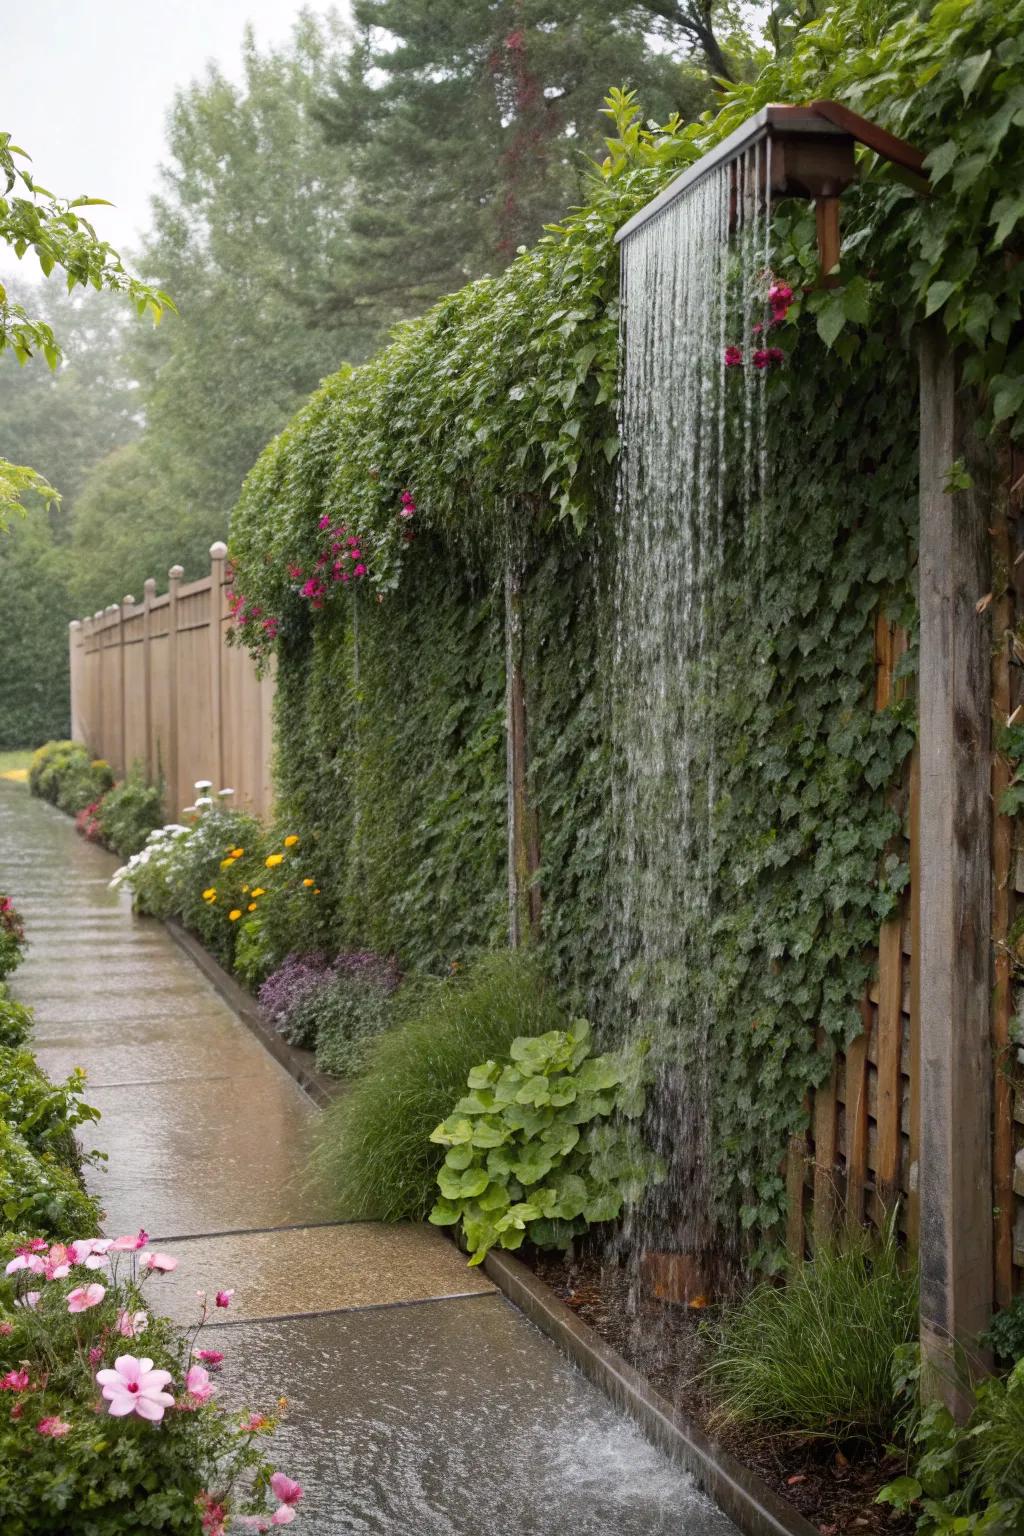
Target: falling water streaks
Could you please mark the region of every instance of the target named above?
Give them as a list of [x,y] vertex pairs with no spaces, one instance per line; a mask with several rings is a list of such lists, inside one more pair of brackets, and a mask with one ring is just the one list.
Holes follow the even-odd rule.
[[[710,1036],[712,1001],[701,984],[713,926],[714,820],[717,774],[710,722],[717,683],[723,572],[748,571],[750,603],[756,601],[756,550],[764,536],[761,500],[768,473],[763,370],[752,365],[768,320],[771,146],[758,144],[720,165],[634,230],[623,244],[621,421],[622,451],[616,501],[612,711],[615,764],[613,799],[618,862],[611,898],[612,947],[619,1007],[633,1034],[653,1037],[658,1071],[650,1128],[669,1174],[630,1217],[622,1241],[635,1261],[648,1248],[707,1253],[715,1243],[709,1171],[712,1130]],[[742,350],[742,365],[727,366],[727,347]]]

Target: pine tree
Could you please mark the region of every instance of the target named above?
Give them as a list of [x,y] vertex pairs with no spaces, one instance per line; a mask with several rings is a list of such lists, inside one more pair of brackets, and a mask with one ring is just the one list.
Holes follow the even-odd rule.
[[416,312],[439,294],[506,264],[520,244],[532,242],[579,197],[589,158],[600,151],[603,97],[612,84],[636,87],[648,114],[663,120],[675,110],[690,118],[711,103],[713,93],[705,57],[727,62],[712,28],[709,0],[699,0],[695,14],[705,31],[707,47],[671,13],[688,9],[670,0],[620,4],[604,0],[354,0],[357,43],[318,108],[328,135],[347,155],[356,189],[346,223],[348,278],[333,290],[327,309],[334,314],[389,316]]

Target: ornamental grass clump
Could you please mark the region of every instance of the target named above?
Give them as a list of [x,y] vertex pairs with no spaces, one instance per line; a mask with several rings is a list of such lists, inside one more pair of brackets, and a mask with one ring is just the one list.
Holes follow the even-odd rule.
[[879,1238],[860,1233],[818,1244],[814,1258],[791,1268],[783,1285],[767,1280],[725,1310],[718,1324],[710,1328],[713,1354],[708,1373],[720,1423],[751,1425],[796,1438],[880,1444],[891,1434],[896,1414],[892,1374],[897,1353],[917,1335],[917,1280],[913,1266],[899,1248],[895,1222],[891,1217]]
[[145,1230],[115,1238],[83,1237],[65,1244],[34,1237],[8,1243],[0,1291],[0,1527],[7,1536],[115,1536],[149,1530],[200,1536],[224,1536],[229,1528],[268,1531],[295,1521],[303,1487],[274,1466],[265,1443],[276,1427],[276,1418],[252,1408],[228,1410],[216,1400],[224,1353],[196,1346],[210,1313],[231,1306],[232,1289],[208,1298],[201,1292],[195,1325],[184,1330],[158,1314],[160,1277],[177,1268],[177,1257],[151,1248]]
[[340,1215],[359,1219],[424,1220],[435,1202],[437,1176],[445,1151],[429,1137],[462,1093],[469,1071],[482,1060],[505,1057],[514,1039],[526,1033],[564,1027],[567,1019],[537,957],[511,952],[488,955],[461,972],[444,979],[421,979],[405,983],[394,996],[395,1024],[370,1044],[362,1072],[343,1098],[329,1108],[322,1118],[317,1163],[334,1187]]

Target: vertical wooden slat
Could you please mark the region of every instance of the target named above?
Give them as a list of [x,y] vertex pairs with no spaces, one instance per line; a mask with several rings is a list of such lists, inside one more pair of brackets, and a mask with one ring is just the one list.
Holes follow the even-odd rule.
[[815,1150],[813,1185],[813,1229],[816,1243],[828,1237],[834,1227],[838,1203],[837,1162],[838,1153],[837,1068],[834,1064],[829,1078],[815,1090],[813,1127]]
[[846,1101],[845,1110],[847,1171],[846,1200],[847,1219],[851,1226],[860,1225],[864,1221],[868,1150],[868,1100],[867,1077],[868,1053],[872,1028],[872,1009],[866,991],[861,1006],[863,1027],[860,1035],[846,1048]]
[[222,621],[224,573],[227,547],[221,540],[210,546],[211,566],[209,604],[209,648],[211,743],[210,773],[216,790],[224,789],[223,654]]
[[[876,1175],[878,1194],[883,1209],[891,1210],[899,1199],[900,1163],[902,1011],[902,914],[898,911],[880,929],[877,1037],[877,1158]],[[902,691],[895,678],[896,667],[906,648],[906,634],[887,620],[883,612],[878,613],[875,630],[876,673],[875,710],[886,709]]]
[[[153,735],[153,710],[152,705],[153,683],[152,648],[152,605],[156,590],[155,578],[149,577],[144,582],[143,641],[144,732],[146,777],[149,784],[156,782],[158,771],[157,756]],[[169,806],[165,805],[165,812],[169,812]]]
[[179,765],[179,689],[178,662],[179,589],[184,573],[181,565],[174,565],[169,572],[169,590],[167,650],[168,692],[169,701],[168,714],[167,775],[169,811],[172,819],[176,819],[182,811],[181,779]]
[[[802,1261],[805,1256],[806,1242],[805,1209],[805,1182],[808,1154],[806,1133],[790,1136],[785,1164],[786,1193],[787,1199],[786,1244],[790,1257],[795,1262]],[[810,1111],[810,1100],[808,1095],[803,1103],[806,1112]]]
[[72,740],[82,740],[82,718],[83,698],[82,694],[84,649],[84,638],[82,622],[77,619],[69,622],[69,735]]
[[920,965],[921,943],[919,850],[920,846],[920,777],[919,754],[916,746],[911,759],[910,784],[910,917],[911,930],[910,1000],[909,1169],[909,1187],[907,1197],[907,1241],[913,1251],[917,1250],[920,1228],[919,1165],[920,1139],[920,1010],[921,980]]
[[[1011,776],[1006,759],[997,751],[993,753],[992,776],[993,827],[992,832],[993,877],[992,898],[995,985],[992,1010],[993,1080],[993,1154],[994,1290],[997,1306],[1008,1306],[1013,1294],[1013,1131],[1011,1083],[1009,1074],[1010,1024],[1012,1009],[1012,966],[1007,941],[1013,919],[1011,879],[1013,839],[1012,819],[998,810]],[[1006,586],[996,599],[993,626],[998,640],[992,652],[992,686],[993,708],[997,727],[1004,725],[1012,709],[1008,633],[1014,626],[1014,594],[1010,583],[1011,551],[1006,505],[999,502],[992,525],[995,581]]]

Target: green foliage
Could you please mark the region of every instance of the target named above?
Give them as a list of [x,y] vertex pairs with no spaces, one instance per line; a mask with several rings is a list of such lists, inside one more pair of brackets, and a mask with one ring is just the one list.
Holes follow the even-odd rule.
[[107,792],[101,800],[98,815],[102,837],[105,844],[121,857],[127,857],[139,851],[145,844],[149,834],[162,824],[163,786],[146,784],[143,766],[134,762],[126,779]]
[[563,1248],[594,1223],[612,1221],[642,1192],[653,1169],[634,1124],[645,1108],[643,1046],[619,1055],[592,1055],[590,1026],[583,1020],[573,1020],[569,1028],[513,1040],[506,1063],[488,1060],[468,1073],[468,1092],[430,1136],[432,1141],[449,1148],[437,1180],[441,1194],[428,1219],[441,1227],[461,1223],[473,1265],[481,1263],[492,1246],[518,1249],[526,1239],[542,1248]]
[[7,896],[0,896],[0,983],[21,963],[25,942],[24,926],[11,898]]
[[1009,1304],[995,1315],[981,1341],[984,1346],[990,1348],[1001,1362],[1013,1365],[1024,1357],[1024,1293],[1018,1293]]
[[101,1215],[98,1202],[83,1190],[77,1170],[50,1152],[37,1156],[17,1129],[0,1119],[0,1229],[27,1230],[65,1239],[97,1230]]
[[[712,99],[711,81],[691,59],[695,38],[684,22],[685,8],[611,0],[539,0],[527,7],[509,0],[356,0],[356,44],[341,63],[318,108],[329,138],[349,159],[353,184],[343,223],[347,260],[325,307],[338,317],[368,312],[381,323],[414,313],[472,278],[504,267],[520,245],[533,241],[580,196],[587,169],[586,156],[598,150],[599,103],[609,80],[624,78],[641,90],[649,111],[662,118],[675,111],[694,118]],[[707,38],[713,39],[725,6],[704,6]],[[713,73],[729,72],[716,50]]]
[[[322,881],[328,949],[363,948],[398,956],[405,970],[443,972],[452,959],[501,941],[506,929],[504,681],[503,651],[495,593],[484,581],[442,567],[435,551],[416,544],[410,561],[418,582],[375,605],[356,594],[303,644],[296,638],[283,659],[276,696],[277,804],[281,820],[298,833]],[[311,933],[286,948],[307,949],[322,944],[319,933]]]
[[370,1045],[363,1073],[323,1117],[318,1162],[337,1192],[339,1213],[353,1219],[424,1220],[433,1205],[443,1151],[429,1136],[462,1092],[471,1068],[481,1060],[506,1058],[513,1040],[527,1032],[564,1027],[566,1020],[535,956],[496,952],[446,980],[424,979],[407,983],[395,997],[396,1024]]
[[16,1048],[24,1043],[30,1034],[32,1027],[32,1011],[10,997],[4,984],[0,981],[0,1048]]
[[38,506],[13,523],[7,534],[0,539],[0,607],[5,615],[5,652],[12,660],[0,676],[0,749],[38,745],[49,738],[64,734],[68,728],[69,707],[68,588],[63,553],[53,534],[46,513]]
[[[272,1464],[261,1441],[275,1428],[274,1418],[263,1416],[250,1428],[248,1412],[232,1411],[189,1393],[187,1379],[197,1329],[185,1331],[154,1312],[153,1275],[117,1254],[113,1266],[98,1273],[73,1262],[70,1275],[41,1281],[25,1270],[0,1283],[0,1372],[5,1382],[5,1410],[0,1423],[0,1527],[11,1536],[131,1536],[145,1530],[200,1536],[247,1510],[269,1521]],[[110,1369],[119,1355],[143,1356],[169,1376],[165,1389],[176,1402],[156,1424],[135,1415],[110,1416],[95,1379],[97,1370]],[[70,1291],[98,1280],[106,1291],[99,1302],[76,1314],[68,1314]],[[58,1267],[76,1259],[77,1250],[43,1246],[39,1257]],[[145,1319],[141,1338],[125,1338],[118,1328],[123,1317]],[[33,1286],[41,1292],[35,1307],[16,1304]],[[7,1260],[12,1244],[6,1244],[0,1262]]]
[[66,741],[50,741],[34,753],[28,781],[32,793],[50,802],[66,813],[74,815],[100,799],[113,787],[113,773],[104,759],[91,759],[86,747],[78,743]]
[[983,1532],[988,1536],[1010,1536],[1024,1525],[1024,1362],[1018,1362],[1008,1377],[983,1380],[975,1389],[973,1410],[965,1424],[958,1424],[944,1404],[935,1400],[920,1410],[916,1402],[920,1367],[905,1370],[902,1386],[913,1427],[908,1472],[885,1486],[877,1499],[902,1514],[918,1514],[916,1529],[925,1536],[956,1532],[960,1536]]
[[85,1074],[78,1068],[65,1082],[53,1084],[38,1067],[31,1052],[27,1050],[2,1047],[0,1051],[0,1120],[17,1130],[33,1153],[40,1157],[52,1156],[69,1167],[78,1169],[79,1155],[73,1133],[77,1126],[99,1120],[99,1112],[84,1102],[81,1096],[85,1086]]
[[332,979],[322,988],[301,1003],[294,1017],[293,1027],[297,1032],[311,1028],[316,1050],[316,1065],[319,1070],[343,1078],[354,1078],[366,1064],[372,1042],[393,1024],[395,1017],[392,991],[371,979],[340,975]]
[[718,1324],[711,1328],[712,1359],[708,1374],[722,1422],[756,1425],[802,1439],[865,1440],[881,1445],[892,1430],[896,1413],[892,1376],[899,1351],[917,1335],[917,1276],[900,1251],[895,1224],[891,1219],[880,1239],[858,1234],[818,1245],[813,1260],[793,1266],[784,1284],[765,1280],[737,1302],[726,1307]]

